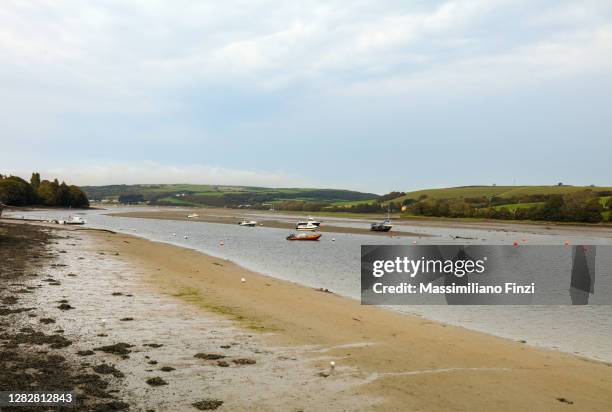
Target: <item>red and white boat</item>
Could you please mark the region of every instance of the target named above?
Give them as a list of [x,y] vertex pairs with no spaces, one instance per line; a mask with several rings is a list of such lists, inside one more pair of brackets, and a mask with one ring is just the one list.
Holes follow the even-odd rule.
[[321,236],[321,234],[317,233],[300,233],[296,234],[292,233],[285,239],[290,240],[295,240],[314,241],[318,241]]

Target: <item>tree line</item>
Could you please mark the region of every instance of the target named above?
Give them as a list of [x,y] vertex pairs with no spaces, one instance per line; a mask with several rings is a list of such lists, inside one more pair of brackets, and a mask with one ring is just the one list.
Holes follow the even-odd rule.
[[529,197],[523,200],[539,202],[539,204],[523,208],[506,206],[512,200],[504,199],[502,205],[500,199],[493,198],[489,199],[479,198],[431,199],[426,196],[407,206],[406,213],[414,215],[427,216],[464,218],[469,217],[514,220],[557,221],[595,223],[602,222],[605,208],[612,210],[612,198],[608,200],[604,208],[598,194],[590,190],[583,190],[561,195],[537,195],[537,199]]
[[40,173],[33,173],[29,182],[17,176],[4,176],[0,174],[0,201],[6,205],[17,206],[42,205],[47,206],[83,208],[89,207],[89,202],[85,193],[78,187],[74,185],[68,185],[64,182],[60,183],[57,179],[51,180],[41,180]]

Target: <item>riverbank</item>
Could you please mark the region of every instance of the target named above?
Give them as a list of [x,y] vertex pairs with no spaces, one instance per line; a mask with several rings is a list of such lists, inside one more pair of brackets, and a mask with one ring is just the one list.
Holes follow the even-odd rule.
[[519,342],[514,342],[372,307],[322,291],[307,288],[251,272],[231,263],[190,250],[126,236],[101,233],[96,235],[100,244],[121,249],[123,256],[135,262],[151,277],[151,287],[208,312],[218,313],[233,320],[243,328],[266,333],[266,340],[273,345],[313,345],[318,349],[309,354],[316,369],[329,373],[328,360],[333,359],[338,367],[327,379],[331,381],[345,374],[363,383],[350,391],[354,395],[381,398],[383,402],[376,407],[382,410],[405,410],[406,405],[422,410],[459,409],[482,409],[515,410],[519,408],[550,410],[566,408],[569,401],[581,409],[606,410],[612,406],[612,393],[608,390],[612,379],[612,367],[567,354],[529,347]]
[[[237,225],[241,220],[243,215],[241,211],[222,209],[196,209],[187,211],[178,209],[180,210],[175,210],[135,211],[131,212],[109,213],[109,216],[184,221],[205,222]],[[369,230],[367,224],[362,228],[339,226],[324,221],[319,230],[324,233],[342,233],[363,234],[388,236],[428,237],[428,235],[409,231],[404,229],[396,229],[391,232],[374,232]],[[259,210],[255,217],[259,224],[265,227],[295,230],[295,221],[290,222],[279,219],[275,216]],[[188,218],[187,214],[198,213],[198,218]],[[334,221],[331,216],[329,221]],[[300,218],[296,216],[296,220]]]
[[[397,220],[393,220],[394,227],[389,233],[373,232],[367,229],[369,223],[380,220],[382,216],[362,217],[341,217],[328,214],[317,214],[318,218],[322,219],[324,223],[321,228],[320,232],[346,233],[388,236],[427,237],[431,235],[414,231],[415,228],[467,229],[473,230],[501,232],[517,232],[541,235],[553,235],[568,236],[590,234],[595,236],[612,238],[612,225],[577,224],[546,222],[526,222],[431,218],[404,218]],[[243,217],[244,211],[229,209],[222,209],[210,208],[208,209],[171,209],[139,210],[123,212],[113,212],[109,209],[109,216],[184,221],[196,221],[236,225]],[[286,218],[277,217],[285,212],[251,211],[250,216],[252,216],[266,227],[280,228],[294,230],[295,223]],[[334,225],[335,222],[358,222],[365,227],[359,228]],[[190,213],[198,213],[198,218],[186,218]]]
[[[534,348],[526,345],[369,306],[361,306],[358,302],[251,272],[230,262],[191,250],[120,234],[71,227],[55,247],[59,266],[48,267],[58,284],[42,297],[52,303],[39,305],[40,318],[52,310],[55,318],[80,351],[122,342],[132,345],[129,360],[113,355],[107,360],[124,375],[126,384],[120,399],[132,405],[169,405],[180,401],[187,407],[205,395],[225,403],[219,408],[267,410],[435,410],[514,409],[564,410],[570,407],[592,410],[609,410],[612,404],[612,366],[563,353]],[[77,309],[63,312],[54,308],[62,298]],[[144,382],[156,376],[169,385],[152,387]],[[225,358],[204,360],[193,356],[198,353],[218,355]],[[234,365],[235,359],[252,359],[256,364]],[[175,369],[168,372],[159,371],[161,366]],[[230,367],[219,366],[218,361],[225,361]],[[101,317],[107,321],[102,333]],[[255,388],[246,391],[244,382]],[[337,364],[332,370],[329,361]]]

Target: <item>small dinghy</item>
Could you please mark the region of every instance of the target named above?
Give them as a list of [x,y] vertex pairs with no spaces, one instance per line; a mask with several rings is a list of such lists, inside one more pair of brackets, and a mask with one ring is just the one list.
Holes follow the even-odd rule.
[[285,239],[290,240],[299,240],[318,241],[321,236],[321,234],[317,233],[302,233],[296,234],[292,233]]

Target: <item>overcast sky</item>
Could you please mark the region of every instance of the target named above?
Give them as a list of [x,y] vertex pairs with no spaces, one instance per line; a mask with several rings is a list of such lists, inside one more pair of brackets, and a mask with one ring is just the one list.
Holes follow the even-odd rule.
[[612,1],[598,1],[344,1],[121,1],[1,0],[0,11],[0,173],[16,173],[28,178],[32,169],[77,184],[154,183],[176,182],[349,188],[373,192],[477,184],[612,184]]

